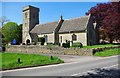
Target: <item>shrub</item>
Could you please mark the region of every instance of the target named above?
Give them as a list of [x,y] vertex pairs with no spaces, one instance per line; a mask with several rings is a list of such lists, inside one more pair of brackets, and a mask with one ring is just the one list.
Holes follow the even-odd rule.
[[69,48],[70,48],[70,42],[68,42],[70,41],[66,42],[66,47]]
[[70,43],[68,42],[65,43],[64,44],[63,42],[62,47],[67,48],[71,47],[70,46]]
[[25,45],[25,43],[22,44]]
[[72,47],[78,47],[82,48],[83,46],[83,44],[79,42],[75,43],[73,43]]
[[40,37],[39,36],[38,41],[41,42],[41,45],[44,45],[45,42],[45,38],[44,37]]
[[5,51],[6,49],[5,45],[3,48],[2,46],[2,51]]
[[31,45],[36,45],[36,42],[32,42]]
[[80,42],[80,48],[84,47],[83,46],[82,42],[81,44]]
[[55,45],[52,43],[47,43],[47,45]]
[[66,44],[64,43],[63,42],[62,47],[66,48]]
[[2,51],[5,51],[6,49],[6,44],[4,43],[2,43]]

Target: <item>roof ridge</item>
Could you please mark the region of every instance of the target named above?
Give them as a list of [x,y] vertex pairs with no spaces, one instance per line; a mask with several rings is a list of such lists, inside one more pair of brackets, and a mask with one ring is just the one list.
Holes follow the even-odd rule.
[[85,16],[84,16],[73,18],[63,20],[66,21],[78,19],[86,17],[90,17],[87,15]]
[[54,22],[49,22],[41,24],[37,24],[36,26],[43,25],[54,23],[59,21],[52,21]]

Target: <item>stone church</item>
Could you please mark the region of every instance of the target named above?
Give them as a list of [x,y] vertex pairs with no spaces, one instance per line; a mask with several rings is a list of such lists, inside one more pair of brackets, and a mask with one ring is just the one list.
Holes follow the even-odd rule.
[[89,45],[94,45],[99,43],[98,30],[98,28],[96,22],[94,21],[92,16],[90,15],[80,17],[76,18],[74,18],[66,20],[63,19],[61,15],[58,21],[57,19],[57,21],[43,24],[39,24],[39,10],[40,12],[39,8],[35,7],[29,5],[29,6],[24,7],[23,10],[23,21],[22,38],[22,43],[26,43],[25,44],[28,42],[30,43],[35,42],[39,42],[38,38],[43,37],[45,38],[45,42],[47,43],[60,44],[65,43],[67,41],[71,41],[69,42],[75,43],[79,42],[83,44],[84,46]]

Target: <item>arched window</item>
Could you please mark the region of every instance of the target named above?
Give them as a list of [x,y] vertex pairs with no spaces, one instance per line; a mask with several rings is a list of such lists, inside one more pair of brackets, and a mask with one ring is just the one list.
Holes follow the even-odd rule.
[[62,36],[60,36],[60,41],[62,44]]
[[30,40],[28,38],[26,41],[27,46],[29,43],[30,45]]
[[77,35],[73,34],[72,37],[72,41],[76,41],[77,39]]
[[49,36],[45,35],[44,34],[45,42],[48,42],[48,37]]

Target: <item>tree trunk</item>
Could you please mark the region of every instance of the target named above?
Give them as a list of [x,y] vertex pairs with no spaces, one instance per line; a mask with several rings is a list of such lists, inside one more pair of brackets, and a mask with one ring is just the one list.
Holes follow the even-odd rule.
[[110,43],[114,42],[113,41],[113,39],[110,39]]

